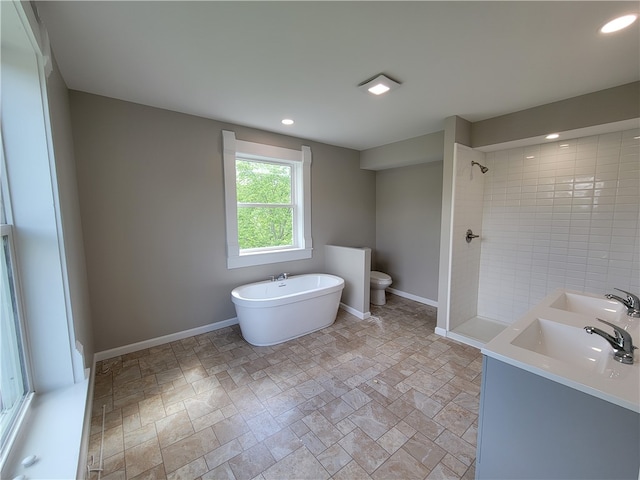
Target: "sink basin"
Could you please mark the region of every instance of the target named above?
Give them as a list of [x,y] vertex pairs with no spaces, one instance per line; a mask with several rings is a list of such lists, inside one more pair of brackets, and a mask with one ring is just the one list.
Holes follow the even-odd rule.
[[640,414],[640,350],[636,351],[636,362],[631,365],[615,361],[613,347],[603,338],[596,334],[590,335],[584,330],[584,326],[594,326],[612,335],[614,329],[597,321],[596,317],[612,323],[628,332],[636,346],[640,346],[640,320],[627,316],[626,307],[617,301],[609,300],[598,294],[585,293],[563,289],[557,289],[500,333],[482,348],[482,353],[487,356],[542,377],[635,412]]
[[587,334],[583,329],[543,319],[537,318],[514,339],[511,344],[571,365],[594,372],[604,373],[609,359],[612,354],[612,347],[600,336]]
[[569,292],[565,292],[549,305],[550,307],[570,312],[582,314],[600,318],[609,321],[618,321],[626,316],[626,308],[619,302],[612,300],[573,293]]

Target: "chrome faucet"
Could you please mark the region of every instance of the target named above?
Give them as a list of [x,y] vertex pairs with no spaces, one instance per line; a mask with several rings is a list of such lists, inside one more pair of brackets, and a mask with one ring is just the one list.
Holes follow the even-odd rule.
[[271,277],[275,279],[272,281],[278,281],[285,280],[289,278],[289,273],[281,273],[276,276],[277,277]]
[[640,317],[640,299],[635,295],[629,292],[616,288],[614,289],[626,294],[628,298],[624,299],[616,295],[611,294],[607,294],[604,296],[608,299],[612,299],[618,301],[624,305],[627,309],[627,315],[636,318]]
[[585,331],[590,334],[596,334],[602,337],[611,345],[614,350],[614,359],[625,364],[633,364],[634,359],[633,350],[637,348],[632,343],[632,337],[627,331],[607,321],[597,318],[597,320],[607,325],[611,326],[614,330],[615,337],[595,327],[589,326],[584,327]]

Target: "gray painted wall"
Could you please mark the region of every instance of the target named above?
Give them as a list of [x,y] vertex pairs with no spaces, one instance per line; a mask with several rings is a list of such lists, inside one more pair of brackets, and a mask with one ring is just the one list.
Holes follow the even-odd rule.
[[444,131],[440,131],[369,149],[364,150],[360,152],[360,167],[364,169],[375,170],[381,170],[415,165],[429,162],[442,160],[444,144]]
[[[438,297],[438,266],[443,162],[404,166],[416,162],[434,160],[427,151],[424,158],[413,154],[427,138],[440,148],[440,132],[359,153],[355,151],[167,111],[72,91],[70,97],[83,227],[95,337],[95,350],[100,351],[225,320],[236,316],[228,294],[233,287],[282,271],[297,273],[322,270],[324,262],[323,244],[373,247],[372,266],[393,275],[395,289],[435,301]],[[220,130],[233,129],[239,139],[297,148],[304,143],[311,146],[313,154],[312,179],[312,211],[314,254],[312,260],[227,271],[225,265],[224,207]],[[454,125],[455,141],[465,144],[485,143],[488,138],[506,140],[531,134],[534,125],[558,115],[561,106],[567,129],[578,124],[572,108],[578,105],[592,105],[606,98],[636,98],[637,83],[513,114],[521,130],[512,135],[503,127],[509,115],[471,124],[458,117],[451,117],[448,124]],[[606,116],[596,113],[588,118],[593,125],[610,118],[620,119],[620,114]],[[453,138],[441,141],[445,157]],[[438,168],[440,173],[416,174]],[[412,154],[398,154],[408,148]]]
[[[375,246],[375,172],[360,170],[358,151],[322,144],[84,93],[71,91],[70,97],[80,201],[95,338],[95,351],[102,351],[206,325],[236,317],[229,293],[235,286],[263,279],[277,272],[304,273],[324,270],[324,244]],[[312,259],[264,266],[226,270],[222,145],[222,129],[234,130],[238,139],[293,148],[309,145],[312,151],[312,230],[314,250]]]
[[475,148],[544,135],[555,132],[562,132],[638,118],[640,114],[640,81],[587,94],[476,122],[471,125],[471,143],[464,143]]
[[392,276],[393,282],[392,288],[434,301],[438,300],[438,275],[441,215],[443,162],[439,161],[414,166],[378,171],[376,175],[376,248],[372,260],[373,268],[387,273]]

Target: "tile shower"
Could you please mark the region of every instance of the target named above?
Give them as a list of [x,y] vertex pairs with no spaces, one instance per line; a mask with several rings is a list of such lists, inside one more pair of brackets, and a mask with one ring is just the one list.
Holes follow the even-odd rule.
[[[469,308],[460,307],[456,319],[452,301],[450,325],[458,326],[470,318],[487,318],[510,324],[554,289],[563,288],[604,294],[614,287],[640,292],[640,130],[635,129],[507,150],[484,153],[473,151],[463,152],[457,162],[467,162],[471,155],[480,156],[481,162],[490,169],[485,176],[474,170],[474,180],[470,180],[469,172],[456,175],[467,183],[463,188],[456,187],[456,212],[454,218],[454,235],[461,236],[456,230],[457,221],[470,222],[469,214],[459,212],[459,204],[481,206],[481,224],[482,240],[473,251],[463,251],[464,261],[454,260],[460,249],[456,250],[452,264],[452,296],[475,299],[475,281],[477,277],[477,311],[469,313]],[[464,289],[455,294],[456,278],[466,277]],[[478,266],[477,276],[473,276],[476,263]]]

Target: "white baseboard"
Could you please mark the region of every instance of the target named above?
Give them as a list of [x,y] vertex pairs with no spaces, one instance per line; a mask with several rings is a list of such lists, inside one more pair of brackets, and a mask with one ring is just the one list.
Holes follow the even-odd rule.
[[362,312],[355,309],[341,302],[339,307],[351,314],[362,320],[372,317],[370,311],[366,312]]
[[446,337],[447,337],[447,333],[446,329],[440,327],[436,327],[435,329],[435,333],[441,336]]
[[[100,361],[152,347],[194,336],[206,333],[230,326],[238,324],[238,319],[235,317],[230,319],[191,329],[131,344],[116,348],[95,353],[94,358],[94,362]],[[437,307],[437,303],[429,299],[421,297],[394,289],[388,288],[389,292],[399,296],[425,304]],[[371,312],[361,312],[342,303],[339,306],[349,313],[360,319],[366,319],[371,316]],[[437,327],[435,332],[438,333]]]
[[484,347],[485,343],[473,338],[450,331],[447,333],[447,338],[457,341],[464,344],[469,345],[478,349],[482,349]]
[[399,296],[405,298],[424,304],[436,307],[438,307],[438,302],[427,298],[408,293],[407,293],[390,287],[386,289],[388,292]]
[[485,344],[478,340],[450,331],[448,331],[439,327],[435,327],[435,333],[446,338],[457,341],[476,348],[481,349],[483,348]]
[[199,335],[234,325],[238,324],[238,319],[235,317],[230,319],[191,329],[164,336],[151,339],[100,352],[95,353],[94,357],[94,361],[99,361],[145,349],[197,335]]
[[79,459],[76,475],[76,479],[81,480],[86,480],[89,476],[88,468],[87,468],[89,460],[89,445],[91,432],[92,416],[93,412],[92,411],[95,387],[95,355],[92,367],[86,369],[86,377],[88,382],[88,390],[84,413],[84,419],[80,446]]

